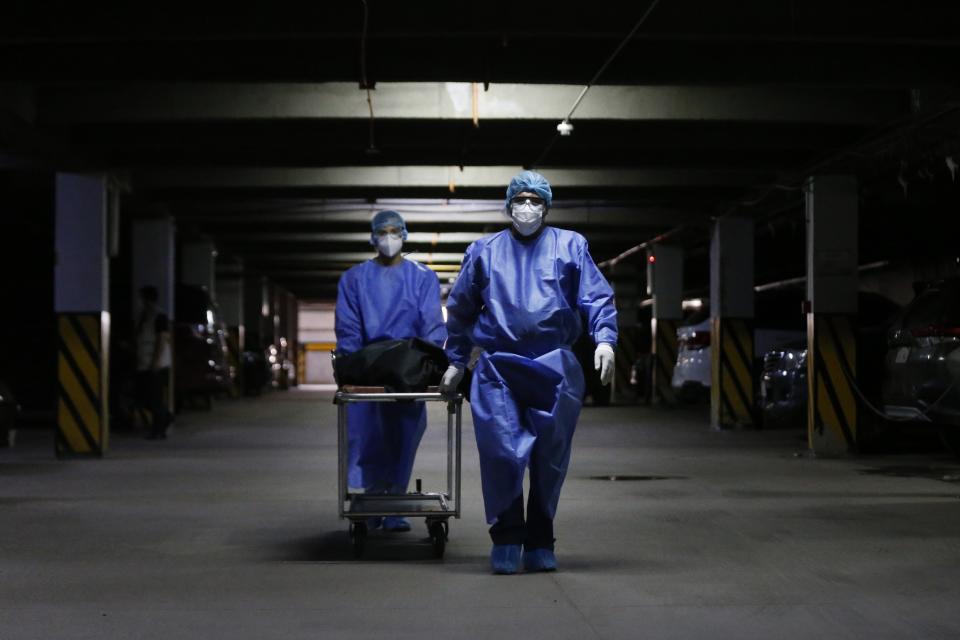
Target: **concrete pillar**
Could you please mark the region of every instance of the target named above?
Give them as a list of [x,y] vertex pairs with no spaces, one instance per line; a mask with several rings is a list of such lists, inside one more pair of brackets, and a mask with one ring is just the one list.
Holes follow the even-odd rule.
[[[273,344],[277,347],[281,365],[290,361],[291,351],[290,345],[289,304],[290,293],[282,286],[272,285],[271,290],[271,316],[273,323]],[[280,389],[287,389],[289,385],[289,378],[284,371],[277,381]]]
[[270,314],[269,286],[265,277],[246,277],[244,281],[244,296],[243,300],[245,327],[245,340],[250,349],[263,350],[270,342],[272,338],[272,333],[267,325]]
[[269,326],[268,331],[270,338],[270,342],[279,348],[281,335],[282,292],[282,288],[271,282],[267,282],[267,298],[269,302],[269,316],[268,320]]
[[[139,290],[145,286],[154,286],[158,293],[158,308],[173,322],[176,316],[175,301],[176,230],[174,221],[169,215],[155,218],[139,219],[133,221],[132,230],[132,299],[134,303],[133,316],[135,323],[141,312]],[[174,412],[174,370],[172,366],[168,373],[166,400],[169,411]],[[172,327],[171,325],[171,343],[173,343]]]
[[216,288],[217,292],[217,300],[223,320],[236,343],[238,352],[244,348],[246,307],[245,301],[246,283],[243,273],[243,264],[236,259],[226,263],[222,263],[217,266]]
[[754,299],[754,223],[750,219],[726,217],[717,220],[714,226],[710,250],[711,334],[711,426],[715,429],[753,426],[754,422],[754,357],[753,334]]
[[244,304],[244,279],[239,276],[222,276],[217,278],[217,300],[222,319],[229,329],[236,332],[241,339],[238,345],[242,347],[242,338],[243,334],[245,305]]
[[816,176],[809,178],[805,186],[805,205],[807,232],[808,362],[808,436],[810,449],[818,455],[833,456],[845,454],[857,445],[857,405],[853,387],[856,375],[856,340],[854,331],[858,299],[858,188],[857,179],[851,176]]
[[295,375],[292,382],[294,386],[298,385],[301,373],[302,363],[300,359],[300,350],[298,330],[299,318],[299,304],[297,299],[293,293],[287,292],[287,340],[288,344],[289,358],[295,368]]
[[[614,378],[609,389],[610,399],[614,404],[635,403],[636,393],[630,383],[632,367],[639,355],[639,341],[638,314],[640,294],[640,288],[635,272],[632,277],[624,273],[625,269],[621,270],[618,265],[617,277],[611,283],[615,296],[618,324],[618,340],[615,349],[616,353]],[[606,399],[594,397],[594,404],[603,404]],[[597,389],[598,394],[608,393],[607,388]]]
[[225,325],[230,359],[229,363],[235,372],[235,391],[243,390],[242,369],[242,353],[245,348],[246,333],[245,322],[245,306],[244,302],[245,284],[242,272],[242,265],[237,259],[227,264],[218,265],[216,281],[217,301],[221,318]]
[[192,240],[183,243],[181,247],[180,265],[181,269],[180,278],[181,282],[206,288],[212,297],[216,300],[215,277],[215,268],[217,252],[212,242],[208,240]]
[[133,299],[137,300],[139,290],[145,286],[155,286],[158,292],[158,307],[172,319],[175,315],[174,303],[175,297],[175,225],[172,217],[166,217],[134,220],[132,227],[132,275]]
[[56,451],[57,456],[101,456],[107,451],[109,438],[108,377],[110,315],[109,311],[108,206],[109,196],[106,176],[59,173],[56,178],[55,231],[56,260],[55,271],[55,307],[59,337],[57,362],[58,380]]
[[652,347],[654,365],[652,379],[652,397],[655,402],[665,404],[675,404],[677,399],[672,387],[672,379],[677,357],[677,332],[678,322],[683,316],[682,308],[683,294],[683,269],[684,253],[681,247],[657,245],[649,250],[647,256],[647,272],[648,294],[653,297],[653,309],[651,323]]

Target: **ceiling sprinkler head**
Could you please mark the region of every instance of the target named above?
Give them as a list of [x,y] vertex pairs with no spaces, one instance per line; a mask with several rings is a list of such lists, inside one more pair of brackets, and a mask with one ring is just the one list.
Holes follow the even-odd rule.
[[566,120],[565,120],[557,125],[557,130],[561,136],[568,136],[572,134],[574,126]]

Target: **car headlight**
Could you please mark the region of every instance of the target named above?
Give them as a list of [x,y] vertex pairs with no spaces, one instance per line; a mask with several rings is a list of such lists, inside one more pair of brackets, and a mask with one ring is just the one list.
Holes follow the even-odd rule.
[[783,370],[788,371],[792,371],[801,370],[806,367],[807,350],[800,350],[788,349],[783,352],[781,360]]

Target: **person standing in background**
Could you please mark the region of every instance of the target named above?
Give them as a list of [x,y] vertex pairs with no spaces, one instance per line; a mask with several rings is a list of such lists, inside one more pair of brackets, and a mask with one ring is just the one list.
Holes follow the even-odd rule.
[[135,332],[136,340],[136,377],[135,381],[137,404],[151,413],[152,423],[147,438],[153,440],[165,439],[172,419],[165,397],[172,359],[170,320],[158,307],[158,292],[154,286],[146,286],[140,289],[141,309]]

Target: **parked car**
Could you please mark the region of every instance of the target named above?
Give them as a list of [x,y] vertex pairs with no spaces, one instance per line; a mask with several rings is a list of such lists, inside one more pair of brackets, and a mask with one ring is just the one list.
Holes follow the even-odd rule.
[[290,353],[288,343],[286,338],[280,337],[277,345],[272,344],[267,347],[266,355],[267,361],[271,371],[271,377],[272,385],[276,388],[285,390],[296,384],[296,366],[289,357]]
[[205,288],[191,285],[179,284],[176,290],[176,298],[174,332],[174,374],[177,404],[178,408],[188,397],[201,397],[210,406],[214,395],[229,391],[236,373],[229,363],[229,354],[225,335],[226,331],[215,302]]
[[[779,347],[767,350],[763,357],[759,397],[759,407],[764,426],[801,426],[806,424],[808,390],[807,341],[805,336]],[[873,402],[878,398],[886,332],[893,318],[900,310],[900,306],[881,295],[869,292],[860,292],[858,299],[857,342],[857,383],[862,393]],[[860,440],[876,435],[879,426],[865,413],[861,421]]]
[[688,320],[689,324],[677,328],[677,360],[672,377],[671,384],[678,398],[685,402],[693,402],[708,398],[711,384],[711,321],[708,313],[698,312]]
[[[677,359],[671,383],[674,390],[682,401],[694,401],[708,399],[712,376],[711,361],[711,324],[709,308],[705,306],[685,320],[677,330]],[[804,339],[805,333],[802,305],[804,293],[801,287],[759,293],[756,298],[754,327],[754,363],[759,367],[763,356],[768,350]]]
[[15,432],[16,422],[20,409],[11,389],[6,383],[0,380],[0,447],[13,446]]
[[951,279],[919,285],[917,295],[895,320],[889,330],[882,389],[882,396],[885,413],[898,419],[925,422],[937,425],[944,443],[956,454],[960,456],[960,279]]
[[768,350],[763,357],[763,368],[761,374],[759,402],[764,427],[787,425],[800,426],[806,422],[808,391],[807,380],[807,341],[803,339],[793,341],[781,347]]

